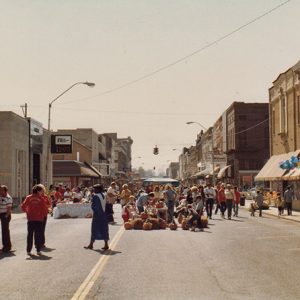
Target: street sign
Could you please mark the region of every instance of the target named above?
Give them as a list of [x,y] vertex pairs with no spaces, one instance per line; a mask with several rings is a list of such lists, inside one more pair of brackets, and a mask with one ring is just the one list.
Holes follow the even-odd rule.
[[72,135],[51,135],[51,153],[55,154],[56,153],[72,153]]

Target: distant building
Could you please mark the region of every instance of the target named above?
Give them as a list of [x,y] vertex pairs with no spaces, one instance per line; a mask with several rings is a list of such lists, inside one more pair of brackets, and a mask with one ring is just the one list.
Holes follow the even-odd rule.
[[169,165],[168,169],[167,167],[166,173],[167,177],[174,179],[178,179],[179,177],[179,162],[171,162]]
[[230,182],[241,187],[249,187],[254,185],[254,179],[269,157],[269,107],[268,103],[254,103],[234,102],[226,111],[227,143],[226,147],[227,163],[230,167],[228,169],[228,176]]

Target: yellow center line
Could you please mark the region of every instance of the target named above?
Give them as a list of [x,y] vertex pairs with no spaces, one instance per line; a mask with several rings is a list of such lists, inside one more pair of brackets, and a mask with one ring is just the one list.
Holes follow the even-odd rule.
[[77,290],[71,299],[72,300],[79,300],[85,299],[91,289],[96,281],[100,276],[103,269],[108,260],[109,260],[111,251],[112,251],[124,232],[124,228],[122,227],[121,227],[116,234],[110,244],[110,249],[102,256],[83,282]]

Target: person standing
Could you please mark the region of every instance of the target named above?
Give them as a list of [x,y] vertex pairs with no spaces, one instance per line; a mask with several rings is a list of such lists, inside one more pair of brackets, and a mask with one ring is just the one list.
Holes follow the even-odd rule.
[[287,188],[284,193],[284,201],[286,205],[287,209],[288,215],[292,215],[292,203],[294,195],[293,196],[293,191],[290,186],[287,186]]
[[283,215],[284,202],[282,198],[281,199],[281,195],[279,191],[276,195],[276,203],[278,210],[278,216]]
[[106,202],[104,194],[104,190],[103,185],[97,184],[93,186],[94,194],[92,200],[92,204],[91,206],[93,211],[93,215],[91,229],[91,237],[89,245],[84,247],[86,249],[93,249],[93,245],[96,240],[104,240],[104,245],[103,250],[108,250],[109,248],[108,244],[109,236],[109,229],[107,215],[105,212]]
[[225,191],[226,204],[227,210],[227,214],[228,220],[231,220],[232,211],[234,198],[234,192],[232,190],[232,186],[229,184],[227,184],[227,189]]
[[106,211],[108,219],[108,222],[111,224],[115,224],[114,217],[113,203],[114,204],[115,204],[117,196],[117,193],[115,187],[116,187],[116,183],[115,182],[111,182],[111,184],[107,191],[106,196]]
[[144,207],[146,204],[148,200],[148,194],[143,190],[141,190],[137,199],[136,204],[139,214],[142,214],[140,213],[144,212]]
[[32,189],[32,194],[28,195],[25,199],[21,205],[22,211],[26,212],[28,221],[27,224],[27,254],[31,256],[31,252],[33,244],[33,237],[38,255],[41,255],[41,249],[43,245],[44,240],[43,239],[43,231],[46,217],[48,213],[48,208],[43,196],[44,191],[43,187],[39,185],[35,185]]
[[12,198],[8,193],[8,187],[4,185],[0,185],[0,217],[1,221],[2,237],[2,244],[3,246],[1,250],[3,252],[7,252],[11,251],[11,247],[12,247],[11,243],[10,234],[9,224],[11,219],[12,206],[13,202]]
[[221,213],[221,217],[224,218],[224,216],[226,209],[226,202],[225,191],[224,187],[225,187],[223,183],[219,183],[217,187],[217,200],[219,204]]
[[240,198],[241,196],[237,186],[235,186],[234,189],[234,206],[233,208],[234,212],[234,216],[236,216],[237,218],[238,214],[238,210],[240,202]]
[[256,195],[255,201],[258,207],[259,212],[259,216],[262,217],[263,199],[264,201],[263,195],[259,189],[257,192],[257,197]]
[[212,213],[214,202],[216,196],[216,192],[214,188],[212,186],[210,182],[206,184],[208,185],[207,186],[204,190],[204,192],[206,200],[206,208],[207,214],[210,219],[212,219]]
[[176,198],[177,194],[176,193],[171,187],[172,186],[168,184],[166,185],[166,189],[164,192],[164,199],[165,199],[168,210],[167,213],[167,223],[171,223],[173,220],[174,214],[174,210]]
[[125,184],[122,186],[122,190],[120,195],[121,201],[121,203],[122,207],[128,203],[129,202],[129,198],[132,194],[132,193],[129,188],[127,184]]
[[43,223],[42,240],[42,248],[45,248],[45,232],[47,221],[47,217],[50,209],[51,210],[52,205],[50,200],[47,195],[46,192],[45,186],[42,184],[37,185],[41,187],[42,187],[43,191],[41,196],[43,199],[47,207],[48,211],[48,212],[44,219]]

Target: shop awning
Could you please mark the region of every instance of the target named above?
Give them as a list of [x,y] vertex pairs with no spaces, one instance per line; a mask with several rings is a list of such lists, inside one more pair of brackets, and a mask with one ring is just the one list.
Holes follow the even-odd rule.
[[295,168],[290,170],[289,169],[288,173],[287,173],[282,176],[282,180],[288,180],[286,181],[293,180],[299,180],[300,178],[300,170],[299,168]]
[[82,162],[74,161],[60,160],[56,160],[58,161],[53,161],[53,177],[90,177],[97,178],[101,177],[101,173],[97,172],[97,173]]
[[220,179],[224,177],[226,170],[232,165],[228,165],[220,169],[220,171],[218,173],[217,178]]
[[[289,173],[293,170],[288,171],[280,168],[279,163],[283,161],[288,160],[293,156],[298,156],[300,152],[300,150],[295,151],[278,155],[273,155],[267,162],[255,178],[255,181],[263,181],[284,180],[289,180],[287,179],[283,179],[283,177],[287,176],[287,173]],[[288,179],[291,180],[293,179]]]

